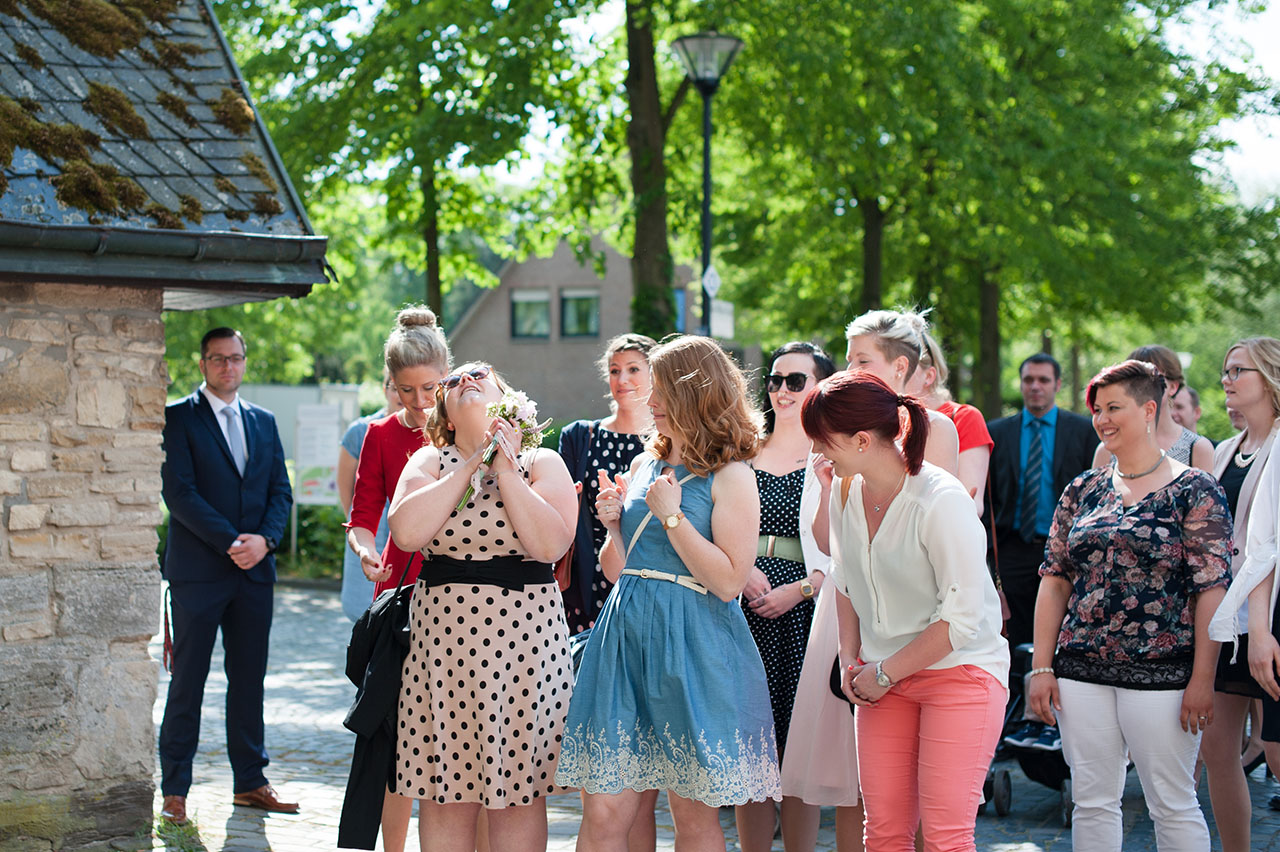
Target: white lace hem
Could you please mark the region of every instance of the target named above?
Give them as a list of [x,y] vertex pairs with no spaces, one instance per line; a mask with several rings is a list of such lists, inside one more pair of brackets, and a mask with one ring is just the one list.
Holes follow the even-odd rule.
[[578,787],[588,794],[612,794],[627,788],[636,790],[667,789],[679,796],[717,807],[769,799],[781,800],[779,769],[771,736],[764,730],[743,740],[740,731],[728,747],[720,740],[712,748],[702,730],[694,743],[688,733],[675,737],[668,724],[660,734],[652,727],[628,733],[620,721],[612,737],[603,730],[588,730],[582,725],[564,736],[555,783],[568,787]]

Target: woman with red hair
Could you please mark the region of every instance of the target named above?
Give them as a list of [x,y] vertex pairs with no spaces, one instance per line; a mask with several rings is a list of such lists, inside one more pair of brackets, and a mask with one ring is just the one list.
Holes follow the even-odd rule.
[[[815,449],[832,462],[841,485],[832,488],[829,511],[832,571],[839,617],[842,689],[855,705],[860,777],[866,812],[865,844],[867,850],[910,850],[921,821],[926,849],[974,850],[974,825],[986,771],[996,746],[1007,696],[1008,648],[1000,634],[1001,616],[997,594],[985,563],[986,537],[967,490],[952,474],[924,461],[930,415],[916,399],[896,392],[877,376],[857,372],[836,375],[820,384],[803,406],[802,421]],[[906,411],[905,435],[900,413]]]

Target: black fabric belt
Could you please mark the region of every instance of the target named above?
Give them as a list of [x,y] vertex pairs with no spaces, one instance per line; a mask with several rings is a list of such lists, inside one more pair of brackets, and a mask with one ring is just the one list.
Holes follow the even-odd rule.
[[555,582],[553,565],[546,563],[529,561],[517,556],[500,557],[484,560],[461,560],[441,555],[427,556],[419,576],[419,583],[431,587],[454,583],[496,586],[515,591],[523,591],[526,585],[546,584]]

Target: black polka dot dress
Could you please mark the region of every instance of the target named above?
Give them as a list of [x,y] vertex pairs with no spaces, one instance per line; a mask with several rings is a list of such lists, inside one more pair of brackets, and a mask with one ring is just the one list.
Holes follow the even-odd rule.
[[591,519],[593,548],[596,565],[591,589],[581,589],[575,572],[564,594],[564,604],[571,634],[579,633],[593,626],[613,584],[604,575],[600,568],[598,555],[608,534],[595,514],[595,502],[599,493],[599,471],[603,470],[611,481],[618,473],[627,473],[634,458],[645,450],[641,435],[614,432],[597,426],[588,449],[581,511],[588,512]]
[[[804,600],[778,618],[770,619],[754,614],[744,597],[742,607],[765,668],[773,713],[779,756],[783,755],[814,610],[814,600]],[[802,468],[780,477],[761,470],[755,470],[761,505],[760,534],[782,537],[799,537],[798,520],[805,472]],[[757,556],[755,564],[765,575],[773,588],[802,580],[808,572],[804,564],[777,557]]]
[[[487,477],[470,503],[452,515],[423,554],[428,559],[412,599],[410,648],[402,671],[394,793],[440,803],[481,803],[486,809],[525,805],[552,791],[572,683],[565,619],[556,583],[527,584],[521,592],[491,585],[463,583],[428,586],[431,554],[476,561],[502,556],[526,555],[506,513],[496,484]],[[442,449],[444,471],[460,466],[462,458],[451,448]],[[531,455],[521,456],[525,468]]]

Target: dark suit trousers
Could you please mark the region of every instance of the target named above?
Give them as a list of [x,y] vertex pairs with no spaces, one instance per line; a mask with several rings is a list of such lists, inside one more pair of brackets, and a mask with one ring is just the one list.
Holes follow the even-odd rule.
[[1037,537],[1031,542],[1024,541],[1019,534],[1003,536],[999,541],[999,571],[1003,589],[1010,611],[1010,616],[1006,626],[1008,639],[1011,651],[1020,644],[1033,642],[1034,609],[1040,581],[1038,571],[1043,562],[1046,540],[1042,537]]
[[159,739],[163,795],[186,795],[192,782],[192,766],[198,743],[202,701],[216,635],[221,627],[228,685],[226,697],[226,727],[228,754],[234,777],[234,793],[250,791],[268,783],[263,772],[269,762],[264,739],[263,700],[273,602],[273,584],[251,581],[242,573],[217,582],[171,582],[170,587],[173,633],[172,674]]

